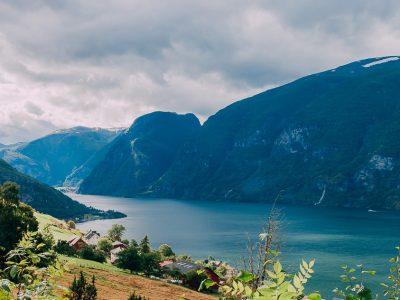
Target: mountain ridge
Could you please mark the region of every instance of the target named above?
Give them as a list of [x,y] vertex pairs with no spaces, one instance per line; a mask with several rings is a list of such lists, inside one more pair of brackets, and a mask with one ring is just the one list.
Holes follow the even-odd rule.
[[[119,133],[121,129],[112,129],[92,128],[81,126],[77,126],[72,128],[58,130],[47,135],[29,142],[4,147],[0,151],[0,158],[4,159],[16,168],[21,172],[31,176],[49,185],[56,186],[63,186],[66,178],[83,165],[95,153],[114,139]],[[68,182],[77,184],[83,179],[78,177],[80,173],[74,175],[74,179]]]
[[399,187],[396,183],[400,175],[399,161],[400,145],[395,139],[400,136],[400,99],[396,96],[400,91],[400,61],[397,56],[390,56],[361,60],[318,73],[309,75],[279,87],[274,88],[231,104],[209,117],[192,138],[185,142],[169,168],[148,186],[145,191],[132,193],[127,196],[163,197],[185,199],[244,201],[272,201],[281,190],[286,190],[281,199],[283,203],[353,207],[384,208],[400,208],[400,199],[397,193]]

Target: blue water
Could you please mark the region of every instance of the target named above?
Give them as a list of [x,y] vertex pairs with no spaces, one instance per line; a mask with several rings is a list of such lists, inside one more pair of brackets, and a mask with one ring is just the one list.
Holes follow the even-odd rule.
[[[188,254],[197,260],[209,256],[226,261],[240,268],[241,258],[245,253],[247,237],[256,238],[266,219],[270,208],[269,204],[256,204],[196,201],[182,201],[166,199],[136,199],[70,194],[68,195],[82,203],[102,209],[113,209],[127,214],[127,218],[115,220],[100,220],[83,223],[78,226],[80,230],[96,229],[102,234],[106,233],[112,224],[118,223],[126,227],[126,239],[140,239],[147,234],[155,248],[162,243],[169,243],[177,254]],[[340,285],[338,277],[341,273],[340,266],[345,264],[352,265],[363,263],[367,268],[377,270],[378,274],[373,280],[375,286],[387,276],[387,259],[395,254],[394,247],[400,243],[400,214],[387,212],[370,212],[363,210],[311,207],[281,206],[283,226],[281,233],[281,246],[282,258],[288,269],[297,270],[298,262],[303,258],[307,260],[316,258],[315,271],[317,275],[310,281],[310,289],[322,291],[330,296],[332,288]]]

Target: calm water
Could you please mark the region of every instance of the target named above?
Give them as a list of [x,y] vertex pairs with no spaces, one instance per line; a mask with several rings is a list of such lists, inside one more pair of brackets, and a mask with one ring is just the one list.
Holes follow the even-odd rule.
[[[227,261],[238,267],[241,256],[245,253],[246,241],[249,236],[255,238],[262,227],[268,213],[270,206],[266,204],[256,204],[192,201],[181,201],[165,199],[136,199],[70,194],[68,195],[82,203],[102,209],[114,209],[129,215],[125,219],[92,221],[78,225],[81,230],[95,229],[104,235],[112,224],[119,223],[126,227],[126,238],[140,239],[147,233],[154,248],[161,243],[169,243],[178,254],[188,254],[197,259],[210,256]],[[315,271],[318,275],[311,283],[311,288],[329,293],[332,287],[339,285],[340,266],[344,264],[355,264],[364,263],[367,267],[378,271],[375,281],[383,280],[387,267],[387,259],[395,253],[394,248],[400,241],[400,215],[395,213],[381,212],[371,213],[365,210],[359,210],[288,206],[282,207],[284,226],[282,230],[282,255],[287,266],[296,270],[298,262],[302,259],[316,259]]]

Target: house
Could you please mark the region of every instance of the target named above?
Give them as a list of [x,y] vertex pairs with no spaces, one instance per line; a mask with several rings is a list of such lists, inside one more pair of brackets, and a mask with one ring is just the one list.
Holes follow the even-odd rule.
[[119,241],[116,241],[112,243],[112,249],[121,248],[125,249],[129,246]]
[[112,243],[112,250],[110,252],[110,262],[114,264],[118,257],[118,253],[127,248],[128,246],[122,242],[116,241]]
[[96,231],[91,229],[84,235],[84,239],[88,245],[96,246],[100,237],[100,234]]
[[88,245],[85,241],[81,236],[75,236],[74,238],[69,241],[68,242],[69,246],[73,247],[76,251],[80,251],[83,248]]
[[173,263],[175,261],[171,260],[166,260],[164,261],[159,263],[160,267],[162,268],[168,265]]

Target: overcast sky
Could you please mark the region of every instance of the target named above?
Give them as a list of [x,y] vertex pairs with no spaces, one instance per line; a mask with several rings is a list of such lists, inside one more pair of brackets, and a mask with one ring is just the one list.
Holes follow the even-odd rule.
[[181,113],[193,112],[202,120],[232,102],[305,75],[363,58],[400,54],[400,1],[334,0],[220,1],[216,0],[154,1],[49,0],[45,1],[0,0],[0,142],[9,143],[28,140],[44,135],[55,129],[81,125],[93,127],[128,127],[136,117],[155,110],[174,111]]

